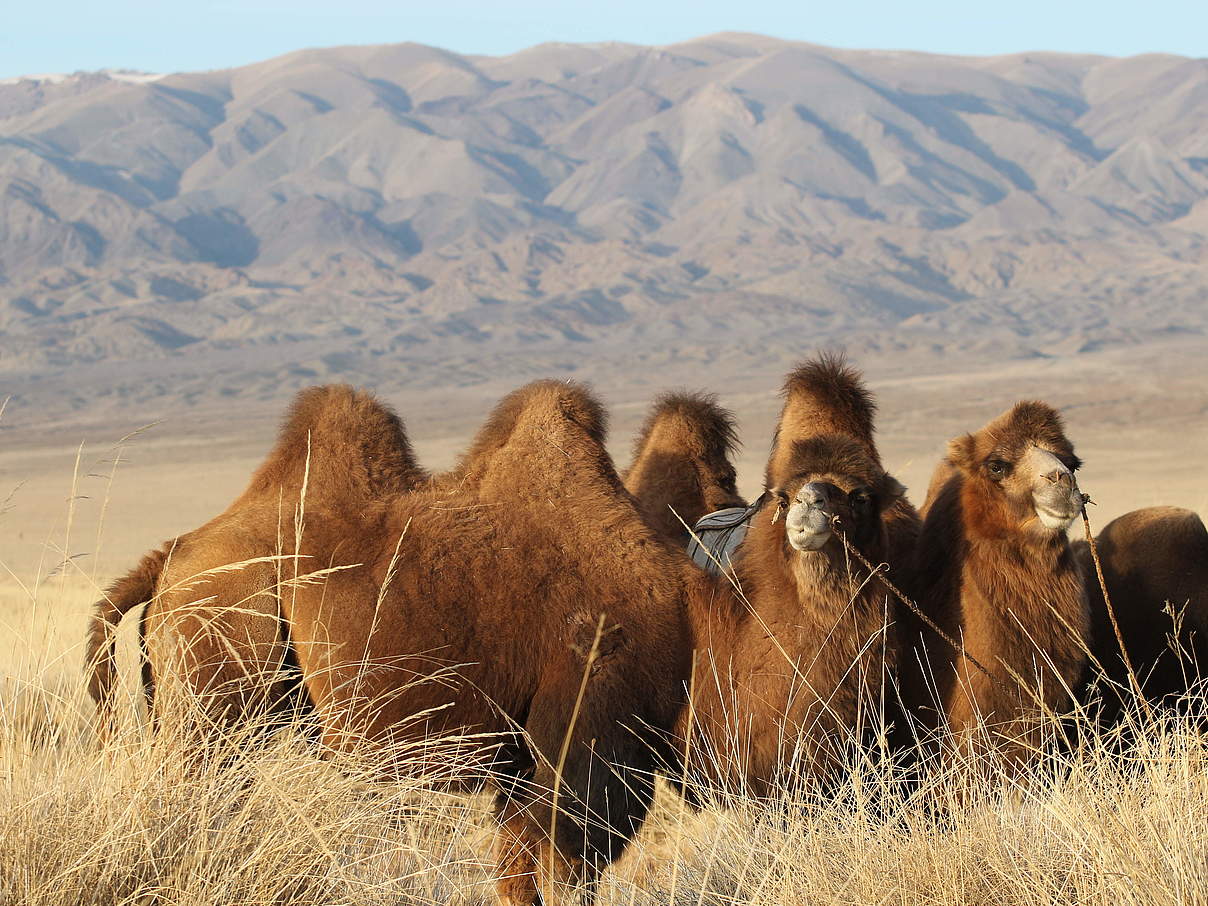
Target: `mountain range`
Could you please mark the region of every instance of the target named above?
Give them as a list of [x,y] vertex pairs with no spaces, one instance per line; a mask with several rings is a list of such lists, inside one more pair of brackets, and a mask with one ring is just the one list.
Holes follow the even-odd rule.
[[1159,55],[1122,58],[1042,52],[983,58],[835,49],[753,35],[721,34],[671,46],[545,44],[505,57],[468,56],[414,44],[307,50],[237,69],[163,75],[100,72],[0,82],[0,392],[27,423],[63,424],[113,414],[275,403],[301,385],[339,379],[418,392],[514,383],[541,374],[583,374],[616,389],[676,381],[711,384],[729,375],[772,370],[822,344],[902,366],[1070,355],[1161,338],[1205,335],[1208,294],[1208,60]]

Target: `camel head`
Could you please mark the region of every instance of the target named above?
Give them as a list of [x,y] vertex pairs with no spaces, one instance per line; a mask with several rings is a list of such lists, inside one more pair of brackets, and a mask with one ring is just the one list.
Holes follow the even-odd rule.
[[950,442],[947,460],[959,469],[965,479],[963,491],[967,511],[978,512],[984,525],[994,524],[1000,529],[1013,528],[1046,538],[1062,536],[1080,512],[1084,501],[1075,474],[1081,463],[1065,433],[1061,417],[1055,409],[1041,402],[1029,401],[1019,403],[975,433],[965,435]]
[[793,550],[806,555],[842,546],[833,535],[836,528],[844,532],[851,543],[868,550],[883,539],[882,513],[905,493],[903,486],[876,463],[859,441],[846,436],[828,435],[795,442],[792,453],[792,477],[769,492],[777,498],[778,510],[784,512],[786,541]]

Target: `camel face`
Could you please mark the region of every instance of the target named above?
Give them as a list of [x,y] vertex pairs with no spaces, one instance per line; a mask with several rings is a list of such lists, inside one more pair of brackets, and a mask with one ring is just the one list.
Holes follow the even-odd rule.
[[797,442],[792,449],[796,474],[775,492],[786,510],[785,529],[786,539],[793,550],[806,554],[823,551],[838,527],[851,542],[863,547],[882,536],[881,514],[903,495],[904,488],[875,463],[858,442],[850,438],[827,436]]
[[1081,510],[1082,498],[1073,470],[1052,450],[1031,442],[1009,450],[998,447],[982,460],[978,468],[979,478],[988,485],[991,494],[1001,495],[1004,508],[1010,515],[1010,519],[1022,530],[1047,536],[1065,532]]
[[876,519],[872,489],[857,480],[840,476],[826,475],[806,479],[791,497],[786,517],[786,537],[793,550],[804,552],[819,551],[832,537],[834,519],[843,527],[857,527],[857,534],[865,534],[858,530],[865,526],[870,517]]
[[996,525],[994,532],[1020,530],[1041,538],[1050,538],[1064,533],[1081,511],[1083,500],[1074,472],[1081,464],[1064,432],[1060,418],[1056,411],[1043,403],[1025,402],[1017,405],[979,431],[954,440],[949,447],[949,462],[958,467],[964,475],[972,509],[985,518],[979,520],[987,526]]

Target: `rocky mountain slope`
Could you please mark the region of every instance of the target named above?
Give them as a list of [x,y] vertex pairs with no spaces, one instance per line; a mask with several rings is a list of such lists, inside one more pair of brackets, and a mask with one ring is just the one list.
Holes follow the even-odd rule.
[[147,78],[97,73],[0,83],[0,390],[27,419],[62,422],[115,410],[218,406],[229,398],[273,402],[302,384],[338,378],[422,390],[580,371],[622,385],[771,368],[825,342],[923,367],[930,361],[1072,354],[1102,346],[1205,332],[1208,297],[1208,61],[1156,55],[1123,59],[1040,53],[984,58],[836,49],[730,33],[661,48],[621,45],[544,45],[501,58],[469,57],[417,44],[308,50],[238,69]]

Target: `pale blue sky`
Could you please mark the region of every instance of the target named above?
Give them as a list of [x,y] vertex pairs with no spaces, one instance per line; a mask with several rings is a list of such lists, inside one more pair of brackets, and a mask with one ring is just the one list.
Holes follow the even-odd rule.
[[259,0],[193,0],[4,0],[0,8],[0,77],[109,67],[175,71],[219,68],[252,62],[304,47],[418,41],[466,53],[504,54],[545,41],[621,41],[661,45],[723,30],[748,31],[842,47],[894,48],[977,55],[1032,50],[1054,50],[1123,55],[1157,51],[1200,57],[1208,55],[1208,0],[1151,0],[1145,3],[1021,0],[989,3],[976,0],[832,0],[825,2],[616,0],[580,4],[569,0]]

